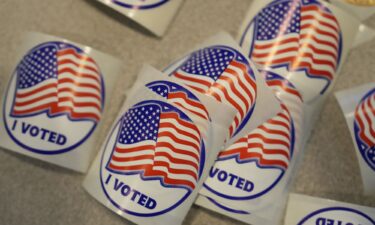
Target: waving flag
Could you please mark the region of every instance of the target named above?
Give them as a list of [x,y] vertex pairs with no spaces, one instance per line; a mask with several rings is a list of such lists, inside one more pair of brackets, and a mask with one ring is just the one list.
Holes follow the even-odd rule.
[[275,0],[263,9],[255,18],[253,22],[254,34],[254,40],[250,54],[250,58],[256,62],[267,67],[286,67],[291,71],[305,71],[308,77],[328,80],[328,84],[331,82],[338,67],[341,53],[341,31],[337,20],[330,10],[324,6],[317,0]]
[[241,138],[227,149],[219,154],[219,160],[235,157],[239,163],[244,163],[255,160],[260,167],[276,167],[285,170],[287,169],[291,158],[292,138],[291,134],[293,128],[291,124],[291,118],[285,106],[283,106],[283,111],[254,130],[249,134]]
[[354,123],[355,123],[357,142],[360,150],[362,150],[370,166],[375,170],[375,89],[373,89],[361,101],[357,107],[355,113]]
[[191,190],[195,188],[200,175],[201,145],[201,138],[198,130],[193,122],[175,108],[169,105],[165,106],[161,104],[152,103],[148,103],[131,108],[123,117],[119,128],[117,141],[114,150],[107,166],[108,169],[116,173],[139,173],[146,179],[161,179],[164,185],[174,186],[187,188]]
[[17,69],[17,78],[16,95],[12,111],[12,116],[29,116],[45,112],[50,116],[54,116],[62,114],[67,114],[71,120],[77,120],[88,119],[96,122],[100,120],[102,108],[102,80],[99,69],[95,61],[83,52],[72,45],[54,42],[50,42],[39,46],[27,54],[22,60]]
[[161,96],[166,98],[171,103],[185,110],[195,116],[196,124],[200,131],[201,135],[206,135],[208,131],[208,124],[210,120],[208,112],[206,108],[194,94],[187,89],[175,83],[167,81],[156,81],[145,85],[150,89]]
[[213,46],[195,52],[185,61],[181,67],[176,70],[173,74],[176,78],[180,79],[183,83],[201,93],[209,95],[221,102],[231,105],[236,108],[238,112],[233,123],[230,128],[230,135],[234,134],[240,130],[241,126],[246,123],[255,104],[256,94],[256,84],[254,74],[245,58],[245,57],[235,50],[224,46]]
[[281,112],[258,127],[247,135],[241,138],[227,149],[219,154],[219,160],[225,160],[231,158],[235,158],[238,163],[246,163],[250,161],[256,161],[258,166],[262,168],[278,168],[284,171],[288,168],[291,160],[295,145],[296,135],[299,131],[302,115],[302,98],[293,85],[292,85],[280,76],[272,73],[268,73],[266,79],[267,83],[272,89],[281,102],[282,104],[282,112]]

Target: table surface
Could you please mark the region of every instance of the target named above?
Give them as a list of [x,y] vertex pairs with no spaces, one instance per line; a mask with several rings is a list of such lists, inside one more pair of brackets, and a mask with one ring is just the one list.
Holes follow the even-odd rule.
[[[117,94],[110,102],[110,112],[104,121],[105,125],[101,137],[102,141],[125,96],[125,91],[133,82],[143,63],[148,63],[160,69],[207,38],[223,30],[235,36],[251,2],[247,0],[226,1],[222,0],[189,0],[185,2],[167,33],[162,39],[153,36],[132,21],[98,4],[92,0],[0,0],[0,83],[2,92],[13,65],[17,47],[25,31],[36,31],[66,38],[92,47],[120,58],[124,66],[123,74],[119,77],[115,90]],[[81,186],[83,175],[46,163],[4,150],[0,148],[0,224],[9,225],[74,224],[131,224],[108,210],[85,192]],[[305,156],[292,191],[305,194],[375,207],[375,198],[365,197],[361,194],[363,189],[353,143],[343,115],[334,96],[330,95],[308,144]],[[375,40],[352,50],[343,68],[334,91],[352,87],[374,80],[375,68]],[[190,211],[183,225],[228,224],[243,224],[201,208],[194,206]],[[365,22],[375,29],[375,16]]]

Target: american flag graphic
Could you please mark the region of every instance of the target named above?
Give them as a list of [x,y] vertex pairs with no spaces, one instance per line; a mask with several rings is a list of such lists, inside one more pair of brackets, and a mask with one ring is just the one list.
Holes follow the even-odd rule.
[[227,160],[233,158],[235,158],[238,163],[246,163],[255,161],[260,168],[277,168],[284,171],[288,168],[294,151],[296,136],[296,125],[294,119],[295,118],[300,121],[301,115],[299,114],[302,110],[297,107],[301,107],[302,101],[301,95],[298,92],[291,84],[279,76],[269,73],[266,79],[268,84],[279,98],[282,104],[282,111],[258,127],[247,135],[243,137],[219,154],[219,160]]
[[256,84],[253,72],[245,57],[240,53],[235,50],[228,47],[220,46],[213,46],[196,51],[190,55],[188,59],[172,74],[186,85],[199,92],[213,97],[220,102],[228,104],[234,107],[238,112],[230,128],[230,135],[232,136],[239,132],[249,119],[256,100]]
[[156,81],[148,84],[146,86],[159,95],[167,99],[171,103],[184,110],[190,113],[190,117],[195,116],[194,120],[202,136],[207,134],[208,130],[208,124],[210,120],[208,112],[206,108],[194,94],[187,89],[175,83],[167,81]]
[[110,159],[107,165],[107,169],[115,173],[126,174],[140,174],[145,179],[160,179],[163,185],[167,186],[187,188],[189,191],[194,189],[200,176],[201,154],[204,149],[199,131],[192,121],[182,112],[170,104],[156,101],[149,101],[147,102],[142,102],[133,107],[123,115],[118,132],[117,141]]
[[98,66],[94,60],[76,47],[70,44],[55,42],[48,42],[37,47],[30,51],[22,60],[17,68],[17,80],[15,98],[11,114],[16,117],[30,116],[46,112],[51,117],[63,114],[68,115],[71,120],[90,120],[96,123],[100,120],[103,105],[102,92],[103,91],[101,74]]
[[357,138],[357,142],[361,151],[365,152],[367,160],[373,169],[375,170],[375,88],[366,95],[358,105],[355,112],[355,116],[354,120],[355,126],[356,131],[355,131]]
[[341,52],[341,32],[339,24],[335,17],[329,9],[316,0],[275,0],[263,9],[253,20],[254,38],[249,56],[257,63],[267,67],[287,67],[289,71],[304,71],[308,77],[327,80],[327,87],[332,80],[339,64]]

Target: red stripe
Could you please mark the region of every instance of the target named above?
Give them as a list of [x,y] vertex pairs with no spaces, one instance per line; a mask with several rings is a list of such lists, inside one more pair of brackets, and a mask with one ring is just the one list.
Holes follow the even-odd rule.
[[158,142],[156,145],[156,147],[160,148],[161,147],[169,148],[171,151],[182,155],[185,155],[193,157],[195,159],[198,164],[200,160],[199,157],[200,157],[199,155],[192,152],[181,149],[179,149],[174,146],[170,143],[166,142]]
[[317,16],[313,15],[315,16],[309,15],[305,15],[301,17],[301,19],[302,21],[307,20],[313,20],[314,23],[317,22],[322,26],[328,27],[329,28],[333,30],[336,35],[339,32],[338,27],[336,27],[322,20],[319,20]]
[[61,93],[66,92],[76,97],[88,97],[95,98],[99,101],[101,101],[101,96],[97,94],[84,92],[79,92],[71,88],[66,88],[67,87],[63,88],[58,88],[58,92]]
[[136,171],[143,170],[144,172],[144,176],[149,177],[162,177],[165,184],[181,186],[186,186],[192,189],[194,189],[196,184],[192,182],[187,180],[177,179],[173,179],[168,177],[169,174],[165,172],[161,171],[156,171],[152,169],[152,166],[148,165],[127,166],[117,166],[111,163],[110,162],[109,167],[110,168],[119,171]]
[[268,134],[277,135],[278,135],[282,136],[286,138],[290,141],[290,133],[280,130],[272,129],[265,127],[267,126],[262,125],[258,127],[261,131],[262,130]]
[[289,143],[285,141],[274,139],[268,138],[261,134],[251,134],[247,137],[249,138],[249,143],[251,139],[259,139],[264,143],[269,144],[273,144],[282,145],[289,149],[290,149],[290,143]]
[[[338,42],[338,36],[328,32],[324,31],[320,29],[316,26],[312,24],[306,24],[301,26],[301,30],[306,29],[310,29],[315,31],[315,32],[324,36],[328,36],[333,38],[334,40]],[[307,32],[310,33],[312,32]]]
[[158,137],[159,140],[162,137],[167,137],[173,140],[174,144],[176,144],[175,143],[189,146],[193,148],[198,152],[199,152],[199,144],[196,144],[192,142],[177,138],[172,132],[166,131],[161,131],[163,132],[159,132]]
[[168,94],[168,99],[183,99],[186,103],[194,108],[197,108],[204,111],[205,113],[205,115],[203,114],[188,108],[183,106],[181,103],[174,103],[179,105],[181,105],[180,106],[204,119],[208,120],[208,113],[204,106],[200,103],[196,101],[191,100],[187,95],[186,93],[180,92],[174,92]]
[[[265,58],[274,57],[280,54],[294,52],[298,52],[299,48],[300,47],[293,47],[282,49],[278,49],[281,47],[275,43],[275,45],[268,51],[270,52],[264,53],[255,53],[255,50],[254,53],[252,55],[253,58]],[[275,48],[275,50],[271,50],[274,48]]]
[[154,145],[144,145],[142,146],[134,147],[130,148],[126,147],[127,148],[116,148],[116,150],[115,151],[119,153],[130,153],[146,150],[154,150]]
[[176,158],[172,155],[167,152],[160,152],[160,151],[155,153],[155,158],[156,156],[165,157],[173,163],[178,164],[182,164],[189,165],[195,168],[197,172],[199,170],[199,166],[198,164],[191,161],[182,159]]
[[339,25],[337,21],[336,17],[329,13],[326,13],[323,8],[315,5],[309,5],[311,6],[306,6],[302,7],[302,12],[313,11],[315,12],[313,13],[319,13],[319,15],[324,17],[329,20],[336,23],[337,27],[339,27]]
[[284,91],[298,97],[302,102],[302,97],[298,91],[287,86],[287,84],[280,80],[269,80],[271,81],[267,81],[267,85],[270,86],[274,86],[281,87],[283,91]]
[[268,49],[273,48],[276,46],[281,46],[285,44],[289,44],[293,42],[299,43],[299,38],[293,37],[291,38],[290,38],[275,42],[276,43],[266,44],[260,44],[258,43],[254,45],[254,49],[259,50],[264,50]]
[[[312,68],[312,64],[308,62],[301,62],[297,64],[299,65],[294,66],[293,69],[297,69],[297,70],[301,68],[306,68],[309,74],[310,74],[317,77],[325,77],[330,80],[334,79],[333,78],[333,74],[330,72],[324,70],[320,70]],[[314,60],[313,61],[314,63]]]
[[154,159],[154,155],[142,155],[138,156],[124,157],[118,157],[113,155],[111,158],[112,161],[121,162],[132,162],[141,160],[145,160],[149,159],[153,160]]
[[[261,148],[263,155],[281,155],[288,159],[288,161],[290,160],[290,156],[288,151],[283,150],[279,149],[268,149],[264,147],[264,144],[258,143],[249,143],[248,148],[251,149],[257,148]],[[245,159],[249,158],[248,154],[250,153],[251,154],[253,152],[247,152],[243,154],[244,159]]]
[[70,48],[68,49],[61,50],[57,52],[57,56],[59,57],[67,55],[71,55],[76,56],[74,57],[80,60],[85,61],[86,61],[90,62],[96,65],[97,65],[95,61],[90,57],[84,54],[82,55],[77,53],[74,49]]
[[161,122],[159,125],[159,129],[162,128],[171,128],[177,131],[177,133],[181,134],[181,135],[189,137],[193,139],[198,143],[200,143],[200,139],[196,136],[175,126],[174,124],[165,122]]
[[82,63],[79,64],[74,61],[70,59],[64,59],[62,60],[58,59],[57,65],[59,66],[57,67],[60,67],[66,64],[72,64],[77,67],[78,67],[78,70],[82,68],[87,69],[85,70],[89,70],[97,74],[100,72],[95,68],[90,66],[85,65]]
[[[181,74],[177,72],[176,73],[175,71],[174,76],[180,79],[185,80],[192,82],[199,83],[197,84],[203,85],[207,87],[207,90],[212,84],[212,83],[205,80],[203,80],[184,75]],[[195,90],[204,90],[198,87],[196,87],[197,89]],[[202,93],[206,92],[204,91],[202,92],[200,93]],[[191,86],[191,84],[188,85]]]
[[100,87],[97,86],[92,84],[80,82],[78,80],[76,81],[72,79],[68,78],[61,78],[63,79],[59,79],[58,82],[59,84],[70,83],[76,86],[77,87],[89,88],[94,89],[100,93],[101,92]]
[[57,97],[57,94],[55,93],[51,93],[49,94],[43,95],[39,97],[34,98],[30,100],[22,102],[19,102],[19,99],[21,98],[16,98],[14,106],[19,107],[25,106],[31,104],[47,99],[54,97]]
[[160,115],[160,119],[171,119],[171,118],[176,120],[177,122],[183,126],[191,129],[197,132],[197,133],[200,137],[200,133],[196,126],[193,124],[180,119],[180,117],[176,114],[178,113],[174,113],[168,112],[170,113],[163,113]]
[[74,106],[74,108],[85,107],[90,107],[95,108],[99,111],[101,111],[101,106],[96,103],[88,102],[75,102],[73,97],[59,97],[59,103],[66,102],[71,102]]
[[309,39],[311,39],[320,44],[323,45],[331,47],[335,50],[335,57],[337,57],[338,47],[336,42],[336,45],[331,42],[324,40],[317,38],[319,37],[308,35],[310,34],[301,34],[300,38],[303,39],[311,40]]
[[246,156],[250,159],[251,158],[258,159],[258,163],[262,166],[279,166],[283,168],[283,169],[287,169],[288,168],[288,164],[283,161],[279,160],[270,160],[264,159],[262,154],[258,153],[250,153]]
[[192,189],[194,189],[196,184],[190,181],[186,180],[177,179],[173,179],[168,177],[168,173],[161,171],[147,170],[147,168],[144,174],[145,176],[154,177],[160,176],[163,177],[164,183],[166,184],[180,186],[186,186]]
[[79,78],[86,78],[95,80],[100,86],[101,82],[101,80],[100,82],[99,76],[95,76],[91,74],[81,73],[78,72],[70,68],[63,68],[65,69],[60,69],[58,70],[58,74],[67,73],[68,73]]
[[23,93],[18,93],[16,94],[16,98],[21,98],[28,97],[30,96],[46,90],[52,88],[57,88],[57,84],[55,83],[51,84],[48,84],[40,87],[32,91]]

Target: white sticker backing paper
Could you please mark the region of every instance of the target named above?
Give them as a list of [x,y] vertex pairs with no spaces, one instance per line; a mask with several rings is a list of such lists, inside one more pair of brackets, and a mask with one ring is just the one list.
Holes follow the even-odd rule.
[[330,0],[328,1],[333,3],[332,4],[337,6],[347,11],[362,20],[364,20],[370,17],[375,14],[375,0]]
[[183,0],[123,0],[95,0],[102,3],[126,16],[143,26],[149,30],[153,33],[158,36],[163,36],[167,29],[177,12],[183,1]]
[[20,47],[16,64],[3,94],[0,115],[0,146],[10,150],[81,172],[85,172],[95,153],[98,132],[106,105],[111,97],[111,93],[116,77],[121,71],[121,63],[112,57],[85,46],[52,36],[34,33],[29,33]]
[[346,119],[346,121],[352,137],[360,167],[364,186],[365,194],[375,196],[375,83],[370,83],[351,89],[342,91],[335,93],[342,110]]
[[100,202],[121,216],[137,224],[144,225],[180,225],[197,197],[198,193],[228,134],[228,128],[235,114],[235,110],[203,95],[198,95],[173,79],[150,67],[144,67],[134,88],[120,113],[90,170],[83,184],[86,190]]
[[284,225],[375,225],[375,209],[373,208],[340,202],[296,194],[290,194],[285,221]]

